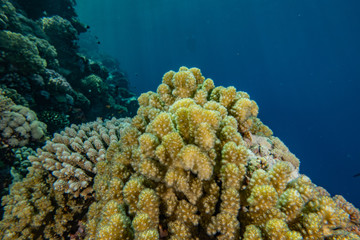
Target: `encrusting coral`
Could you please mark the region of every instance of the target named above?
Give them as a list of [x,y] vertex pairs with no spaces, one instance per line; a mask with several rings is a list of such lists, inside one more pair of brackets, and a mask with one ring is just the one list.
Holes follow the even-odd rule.
[[[313,184],[309,178],[299,173],[299,161],[278,138],[272,136],[272,131],[257,118],[258,106],[245,92],[239,92],[233,87],[216,87],[211,79],[204,79],[199,69],[182,67],[178,72],[171,71],[165,74],[157,92],[147,92],[140,96],[138,113],[122,131],[119,138],[102,137],[101,132],[110,127],[104,125],[89,132],[83,140],[81,127],[68,128],[37,152],[39,156],[30,158],[33,164],[27,177],[19,183],[14,184],[9,195],[4,198],[5,210],[4,220],[0,222],[0,236],[4,239],[63,239],[76,235],[74,225],[79,224],[83,234],[85,225],[86,239],[230,239],[263,240],[332,239],[359,239],[359,211],[340,196],[331,197],[325,190]],[[101,140],[102,144],[90,139],[94,136]]]
[[178,72],[170,71],[164,75],[162,84],[157,88],[157,93],[151,92],[140,95],[138,114],[132,119],[132,125],[125,129],[120,141],[111,145],[107,151],[106,160],[97,163],[97,172],[94,185],[96,200],[90,207],[87,218],[87,239],[249,239],[360,239],[358,235],[350,231],[351,226],[358,226],[359,221],[348,215],[352,213],[359,214],[353,206],[342,200],[324,195],[308,177],[299,174],[299,161],[278,138],[272,136],[272,131],[257,118],[258,106],[245,92],[237,92],[234,87],[215,87],[213,81],[202,76],[199,69],[182,67]]

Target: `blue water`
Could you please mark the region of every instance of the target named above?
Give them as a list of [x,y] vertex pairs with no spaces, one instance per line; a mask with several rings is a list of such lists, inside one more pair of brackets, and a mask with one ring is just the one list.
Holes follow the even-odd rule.
[[100,49],[119,59],[122,68],[127,72],[131,83],[137,93],[156,90],[164,73],[171,69],[176,70],[182,65],[200,68],[204,76],[214,79],[216,85],[228,86],[233,84],[238,90],[247,91],[260,107],[260,117],[301,161],[301,172],[310,176],[314,183],[324,187],[332,194],[340,194],[358,207],[360,206],[360,177],[352,177],[360,171],[360,94],[360,0],[229,0],[225,1],[201,0],[183,0],[179,1],[159,0],[146,1],[134,0],[78,0],[78,10],[81,21],[91,26],[91,33],[97,36],[101,42]]

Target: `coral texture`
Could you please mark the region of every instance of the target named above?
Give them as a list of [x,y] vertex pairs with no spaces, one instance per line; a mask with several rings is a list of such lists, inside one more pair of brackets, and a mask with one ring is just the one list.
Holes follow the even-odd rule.
[[92,194],[92,186],[93,178],[96,173],[96,163],[104,160],[107,147],[113,142],[117,142],[120,133],[119,130],[124,126],[124,122],[114,119],[103,122],[100,118],[99,120],[78,126],[73,124],[69,127],[59,133],[55,133],[52,140],[46,142],[45,146],[37,150],[37,156],[32,156],[28,158],[32,163],[32,165],[44,168],[50,172],[57,179],[54,184],[55,190],[67,193],[72,193],[76,198],[80,195],[86,198]]
[[31,148],[23,146],[24,147],[12,149],[13,154],[15,159],[14,164],[15,165],[11,167],[10,175],[11,174],[13,183],[16,182],[20,181],[27,175],[28,171],[28,167],[30,167],[31,163],[28,159],[28,157],[32,155],[36,155],[36,152]]
[[90,75],[81,80],[81,84],[84,90],[83,91],[87,92],[89,96],[94,97],[104,94],[105,87],[106,88],[104,83],[102,79],[98,76],[94,74],[93,74],[91,75]]
[[46,69],[47,82],[45,83],[49,86],[47,87],[54,92],[66,93],[71,95],[74,94],[74,91],[71,86],[69,82],[61,75],[55,71],[54,70]]
[[29,174],[22,180],[13,184],[10,190],[10,194],[4,197],[2,202],[5,211],[3,219],[0,223],[0,239],[68,239],[70,233],[76,233],[77,227],[81,228],[81,220],[87,211],[90,204],[93,200],[92,182],[96,172],[95,162],[105,159],[105,149],[113,142],[117,142],[122,128],[130,123],[127,119],[115,119],[103,121],[99,119],[97,121],[79,125],[73,125],[55,136],[42,149],[38,149],[37,154],[29,157],[32,165],[29,169]]
[[1,119],[0,126],[0,142],[2,147],[8,147],[6,146],[16,147],[20,147],[25,145],[31,142],[35,142],[43,140],[45,136],[46,132],[46,125],[42,122],[38,121],[36,114],[28,108],[21,105],[15,105],[12,100],[0,94],[0,115]]
[[96,200],[90,207],[87,218],[87,239],[240,239],[360,239],[350,228],[360,222],[355,217],[351,217],[356,211],[342,199],[333,199],[318,188],[304,175],[299,174],[299,161],[279,139],[271,136],[272,131],[257,118],[258,106],[245,92],[237,92],[234,87],[215,87],[213,81],[202,76],[199,69],[182,67],[178,72],[171,71],[166,73],[156,93],[150,92],[141,95],[138,100],[140,105],[137,116],[133,118],[132,125],[125,129],[119,142],[111,144],[107,151],[106,160],[97,163],[97,174],[94,185]]
[[44,70],[47,65],[46,59],[41,58],[39,51],[35,43],[33,42],[27,37],[20,34],[9,31],[0,31],[0,50],[6,51],[6,56],[1,60],[12,64],[19,68],[23,68],[25,72],[39,72]]

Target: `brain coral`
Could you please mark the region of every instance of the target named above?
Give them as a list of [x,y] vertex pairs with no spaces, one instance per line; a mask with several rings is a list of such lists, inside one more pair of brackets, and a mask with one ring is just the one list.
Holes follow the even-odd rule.
[[265,239],[360,239],[358,235],[347,230],[360,223],[348,214],[358,215],[359,213],[352,205],[332,198],[322,189],[316,187],[309,178],[298,173],[299,161],[278,138],[273,137],[270,129],[257,118],[258,106],[245,92],[239,92],[233,87],[215,87],[213,81],[202,76],[199,69],[182,67],[178,72],[170,71],[163,76],[163,80],[156,93],[148,92],[141,95],[138,100],[140,105],[137,116],[133,118],[132,125],[125,129],[120,141],[111,145],[107,151],[106,160],[97,163],[97,174],[94,185],[96,200],[89,208],[87,223],[87,239]]
[[[272,131],[257,118],[258,106],[245,92],[238,91],[233,87],[216,87],[211,79],[205,79],[199,69],[182,67],[178,72],[171,71],[166,73],[156,92],[143,93],[138,99],[140,106],[137,114],[121,132],[120,138],[113,141],[102,139],[108,146],[105,156],[102,147],[90,139],[92,134],[83,139],[76,139],[81,130],[75,127],[55,136],[53,141],[38,151],[38,157],[31,158],[33,166],[25,179],[11,188],[11,194],[4,198],[5,211],[4,220],[0,222],[0,237],[4,239],[161,239],[179,240],[192,239],[296,240],[301,239],[358,239],[360,211],[340,196],[330,197],[326,190],[313,184],[307,176],[299,174],[299,161],[280,140],[272,135]],[[111,126],[103,126],[95,131],[100,133]]]

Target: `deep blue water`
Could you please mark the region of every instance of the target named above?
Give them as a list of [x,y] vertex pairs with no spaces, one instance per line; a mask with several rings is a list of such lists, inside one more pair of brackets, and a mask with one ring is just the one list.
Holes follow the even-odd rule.
[[340,194],[360,208],[360,177],[356,178],[352,176],[360,171],[360,35],[360,0],[229,0],[225,1],[201,0],[184,0],[180,1],[158,0],[147,1],[133,0],[78,0],[78,10],[80,18],[100,40],[100,49],[119,59],[122,68],[127,72],[132,85],[137,93],[156,90],[164,73],[170,69],[177,70],[182,65],[200,68],[204,76],[214,79],[216,86],[235,86],[238,90],[247,91],[260,107],[260,119],[274,131],[274,135],[280,137],[290,149],[301,161],[301,172],[310,176],[314,183],[324,187],[332,194]]

